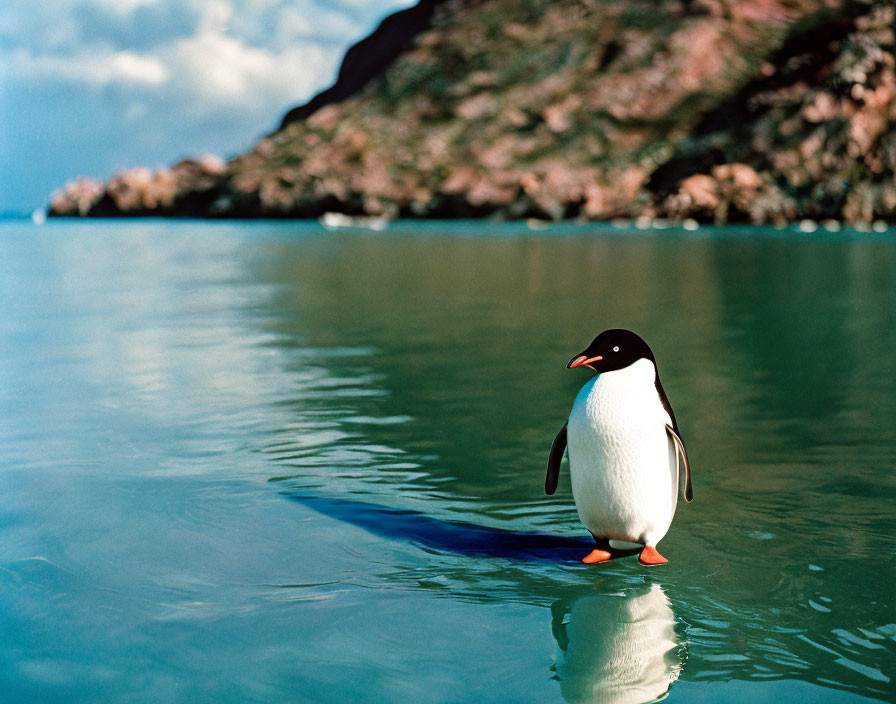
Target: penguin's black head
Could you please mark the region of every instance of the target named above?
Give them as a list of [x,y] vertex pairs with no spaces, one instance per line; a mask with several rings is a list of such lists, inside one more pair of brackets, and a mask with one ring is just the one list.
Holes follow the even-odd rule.
[[585,350],[573,357],[567,365],[568,369],[582,366],[586,366],[600,373],[626,368],[640,359],[647,359],[655,364],[655,359],[651,350],[644,340],[636,334],[628,330],[622,329],[611,329],[600,333]]

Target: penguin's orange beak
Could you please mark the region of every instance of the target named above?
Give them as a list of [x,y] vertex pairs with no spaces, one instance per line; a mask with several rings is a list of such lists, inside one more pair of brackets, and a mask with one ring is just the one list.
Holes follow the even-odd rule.
[[592,364],[603,359],[602,355],[598,355],[593,357],[588,357],[585,355],[578,355],[571,360],[567,365],[567,369],[571,369],[582,366],[586,366],[596,371],[592,365]]

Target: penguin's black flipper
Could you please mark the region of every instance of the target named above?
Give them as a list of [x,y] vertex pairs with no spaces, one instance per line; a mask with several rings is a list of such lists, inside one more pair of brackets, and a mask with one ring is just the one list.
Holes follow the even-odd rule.
[[553,495],[557,489],[559,478],[560,466],[562,458],[567,446],[567,425],[565,424],[555,438],[552,444],[548,461],[545,483],[545,493],[548,495]]
[[672,441],[675,448],[676,456],[676,469],[679,469],[679,459],[683,460],[684,474],[678,472],[678,479],[679,487],[686,502],[691,502],[693,499],[693,494],[691,480],[691,470],[689,460],[683,442],[680,437],[671,426],[666,425],[666,430],[668,435]]

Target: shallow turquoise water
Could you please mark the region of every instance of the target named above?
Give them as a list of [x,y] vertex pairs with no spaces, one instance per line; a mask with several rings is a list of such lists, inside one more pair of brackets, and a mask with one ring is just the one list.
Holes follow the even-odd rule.
[[[628,232],[603,228],[567,228],[535,233],[516,226],[398,223],[383,233],[326,231],[315,224],[115,221],[0,225],[0,689],[8,701],[246,702],[646,702],[668,693],[669,702],[896,701],[896,424],[896,238],[846,233],[825,238],[764,230]],[[652,344],[693,463],[695,503],[681,506],[661,549],[671,563],[647,569],[631,557],[597,567],[576,562],[587,549],[564,472],[555,497],[542,495],[546,453],[587,373],[564,365],[602,328],[635,328]]]

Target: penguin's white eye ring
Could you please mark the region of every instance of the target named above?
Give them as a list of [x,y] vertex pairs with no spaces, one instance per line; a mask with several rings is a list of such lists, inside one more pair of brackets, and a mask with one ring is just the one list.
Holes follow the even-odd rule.
[[618,346],[614,346],[613,348],[613,352],[619,352],[619,348]]

